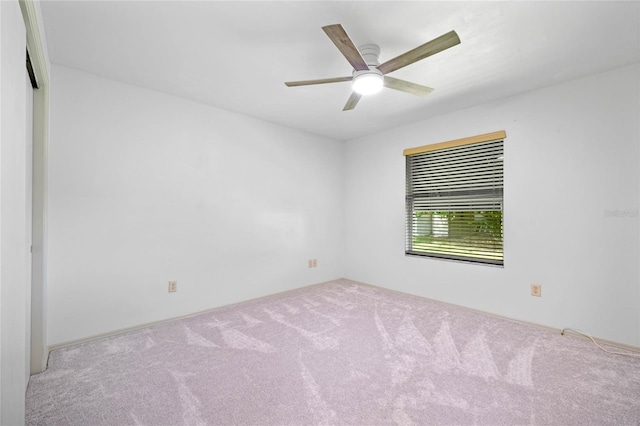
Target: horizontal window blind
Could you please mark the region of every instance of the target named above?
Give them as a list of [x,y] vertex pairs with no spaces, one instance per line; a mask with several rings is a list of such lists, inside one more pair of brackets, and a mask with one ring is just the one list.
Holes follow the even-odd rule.
[[472,138],[472,143],[466,143],[462,140],[439,144],[441,148],[433,150],[423,147],[406,156],[406,206],[407,210],[406,227],[406,253],[410,254],[503,265],[503,147],[504,131],[491,134]]

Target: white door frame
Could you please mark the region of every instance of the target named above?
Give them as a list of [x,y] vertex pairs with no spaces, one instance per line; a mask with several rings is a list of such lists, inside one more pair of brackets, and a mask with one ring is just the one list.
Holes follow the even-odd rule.
[[47,260],[48,239],[47,235],[48,209],[48,161],[49,139],[49,73],[43,39],[40,29],[38,14],[33,0],[19,0],[26,28],[27,43],[33,68],[38,84],[38,89],[34,89],[33,106],[33,163],[32,238],[33,244],[31,274],[31,374],[39,373],[46,369],[49,352],[47,342]]

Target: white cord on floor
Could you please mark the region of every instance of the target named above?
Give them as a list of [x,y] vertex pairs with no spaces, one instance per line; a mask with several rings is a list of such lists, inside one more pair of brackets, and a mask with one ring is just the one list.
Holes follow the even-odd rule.
[[561,335],[564,335],[565,330],[571,331],[586,337],[590,339],[597,347],[605,352],[612,354],[635,357],[640,357],[640,353],[611,351],[605,348],[598,343],[592,336],[588,334],[575,329],[569,328],[565,328],[561,330]]

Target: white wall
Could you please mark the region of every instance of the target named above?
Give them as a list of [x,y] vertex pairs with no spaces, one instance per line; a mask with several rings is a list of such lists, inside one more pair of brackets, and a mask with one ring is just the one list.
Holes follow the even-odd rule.
[[[639,207],[640,111],[640,65],[635,65],[437,117],[365,138],[349,141],[346,147],[345,268],[347,277],[361,281],[510,317],[559,328],[575,327],[602,338],[640,346],[639,219],[637,213]],[[402,149],[491,132],[505,129],[505,268],[404,256],[404,193],[405,171]],[[606,217],[605,210],[631,211],[632,217]],[[542,298],[530,297],[531,283],[542,284]]]
[[[58,66],[53,71],[50,178],[49,344],[58,344],[211,308],[341,276],[557,328],[575,327],[610,340],[640,346],[639,217],[607,217],[605,210],[638,211],[640,190],[639,65],[633,66],[486,104],[348,142],[345,148],[341,143]],[[404,148],[480,134],[505,129],[505,268],[500,268],[404,256]],[[530,283],[542,284],[542,299],[529,296]],[[169,279],[178,279],[178,293],[169,295],[166,286]],[[308,258],[319,258],[318,269],[307,269]]]
[[[343,218],[343,143],[54,65],[51,75],[51,120],[49,174],[49,253],[48,320],[49,345],[53,345],[262,296],[342,276]],[[178,293],[168,294],[168,280],[178,280]],[[308,269],[307,259],[318,258],[318,268]]]
[[30,299],[27,292],[29,284],[27,280],[27,222],[25,212],[27,204],[26,190],[25,95],[26,89],[25,70],[25,29],[18,1],[0,1],[0,425],[18,425],[24,423],[24,405],[29,367],[27,361],[26,337],[29,332],[26,325],[30,309]]

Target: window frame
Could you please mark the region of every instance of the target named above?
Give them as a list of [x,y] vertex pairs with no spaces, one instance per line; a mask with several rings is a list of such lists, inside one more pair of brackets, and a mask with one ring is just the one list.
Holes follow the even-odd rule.
[[[504,161],[504,142],[507,133],[503,130],[495,132],[412,148],[404,149],[406,178],[405,199],[405,256],[422,257],[500,266],[504,267],[504,166],[494,167],[496,175],[492,178],[491,195],[487,196],[480,190],[473,190],[473,182],[462,188],[469,191],[471,199],[470,205],[455,211],[455,201],[450,201],[449,210],[437,210],[432,198],[413,189],[425,180],[429,178],[427,169],[423,175],[411,169],[420,158],[412,158],[420,155],[424,158],[438,150],[439,154],[456,156],[460,149],[450,149],[484,143],[487,151],[499,142],[500,155],[497,160]],[[469,220],[470,215],[480,215],[480,220],[488,222],[486,212],[500,211],[499,232],[495,230],[495,218],[491,218],[494,229],[487,233],[492,238],[499,234],[499,240],[491,240],[491,253],[483,257],[481,251],[486,240],[479,245],[470,243],[466,245],[451,241],[454,239],[443,238],[443,243],[450,243],[450,247],[438,251],[414,250],[414,246],[417,235],[416,228],[420,216],[415,216],[418,211],[431,212],[433,217],[437,216],[441,219],[442,213],[446,213],[448,220],[467,215],[466,222],[456,229],[468,232],[467,236],[474,235],[470,227],[476,219]],[[429,210],[415,210],[416,201],[424,205],[428,205]],[[430,231],[429,239],[437,239],[436,231]],[[466,253],[456,253],[457,248],[469,251]],[[477,178],[478,174],[470,174],[470,180]],[[448,198],[455,198],[451,189]],[[444,226],[448,234],[450,227]],[[434,243],[430,240],[426,245]],[[495,242],[499,242],[499,248]]]

